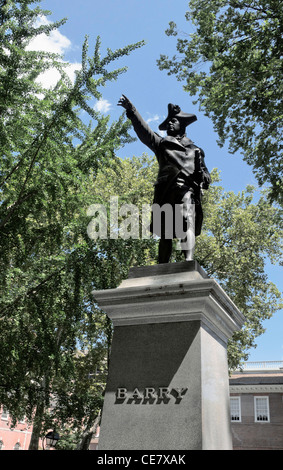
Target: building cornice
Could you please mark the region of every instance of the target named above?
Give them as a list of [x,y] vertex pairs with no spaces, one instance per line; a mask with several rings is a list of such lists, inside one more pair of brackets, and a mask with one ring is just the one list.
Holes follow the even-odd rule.
[[253,385],[249,384],[251,385],[230,385],[229,389],[231,394],[232,393],[283,393],[283,384],[261,384]]

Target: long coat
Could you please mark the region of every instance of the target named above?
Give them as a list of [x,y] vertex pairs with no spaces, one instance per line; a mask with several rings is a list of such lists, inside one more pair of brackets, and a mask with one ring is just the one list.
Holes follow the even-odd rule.
[[[204,154],[203,150],[196,146],[190,139],[185,136],[179,139],[171,136],[163,137],[152,131],[148,125],[143,119],[134,107],[130,110],[127,110],[127,116],[131,121],[135,131],[140,140],[154,152],[157,158],[159,165],[159,170],[157,180],[155,184],[154,203],[161,205],[168,203],[172,205],[181,203],[183,197],[186,191],[190,190],[192,192],[195,205],[195,236],[200,235],[203,216],[201,204],[201,182],[204,189],[208,188],[210,181],[210,176],[204,161]],[[186,183],[183,188],[178,187],[176,183],[179,174],[181,174]]]

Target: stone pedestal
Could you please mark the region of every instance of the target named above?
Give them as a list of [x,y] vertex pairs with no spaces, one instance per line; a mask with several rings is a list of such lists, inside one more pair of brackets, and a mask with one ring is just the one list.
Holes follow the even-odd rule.
[[94,292],[95,299],[113,322],[114,332],[99,443],[99,450],[192,450],[233,449],[230,427],[228,371],[226,345],[233,332],[240,329],[244,321],[243,316],[215,280],[209,278],[196,261],[185,262],[135,268],[131,268],[129,276],[118,288]]

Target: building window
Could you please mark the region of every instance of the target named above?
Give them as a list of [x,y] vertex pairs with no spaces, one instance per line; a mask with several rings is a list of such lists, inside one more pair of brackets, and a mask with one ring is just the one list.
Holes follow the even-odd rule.
[[230,403],[231,421],[234,422],[241,422],[241,404],[240,397],[231,397],[230,399]]
[[8,410],[5,408],[3,408],[1,418],[3,420],[8,420],[9,414]]
[[255,422],[268,422],[270,421],[269,410],[269,401],[268,397],[265,397],[262,396],[258,397],[254,397],[255,417]]

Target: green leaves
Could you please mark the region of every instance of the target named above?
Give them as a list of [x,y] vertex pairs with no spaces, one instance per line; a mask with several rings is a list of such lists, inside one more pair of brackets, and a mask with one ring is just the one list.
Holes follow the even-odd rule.
[[[219,185],[219,173],[214,169],[211,174],[213,183],[205,194],[203,202],[204,220],[202,232],[196,241],[195,258],[210,276],[217,280],[246,318],[245,324],[241,331],[234,334],[229,342],[228,353],[229,368],[233,369],[238,367],[240,363],[248,359],[249,350],[256,346],[256,338],[264,332],[262,322],[270,317],[283,306],[280,292],[274,284],[269,281],[265,270],[267,258],[273,263],[280,262],[282,249],[282,223],[280,210],[270,205],[268,198],[268,191],[258,192],[253,186],[248,186],[245,191],[239,193],[227,192]],[[182,258],[181,252],[175,251],[175,259],[180,262]]]
[[[88,42],[86,37],[82,50],[82,65],[73,83],[68,77],[65,64],[59,55],[29,50],[30,40],[43,33],[48,34],[65,22],[38,24],[37,17],[47,12],[29,6],[36,2],[28,0],[22,2],[0,2],[0,36],[1,40],[0,61],[0,146],[1,150],[0,189],[0,355],[2,359],[0,379],[0,402],[8,407],[16,419],[26,407],[29,418],[38,409],[36,432],[39,432],[51,394],[55,395],[62,418],[66,395],[76,393],[74,401],[83,403],[81,410],[71,407],[70,414],[74,422],[82,419],[82,412],[93,399],[75,382],[82,379],[78,372],[77,350],[81,347],[92,371],[107,355],[107,349],[111,332],[104,315],[96,309],[91,294],[95,283],[105,282],[107,288],[116,284],[115,269],[109,278],[100,281],[100,248],[89,240],[86,233],[87,219],[85,211],[91,197],[89,188],[98,171],[106,165],[111,166],[116,159],[115,151],[132,138],[128,135],[129,124],[124,116],[110,124],[110,117],[101,115],[93,109],[93,101],[101,97],[101,87],[118,78],[127,67],[113,68],[113,62],[123,58],[136,49],[142,46],[142,42],[113,51],[108,50],[105,57],[100,57],[100,38],[96,40],[93,57],[88,57]],[[61,73],[56,86],[46,89],[37,81],[42,73],[54,68]],[[96,419],[98,404],[89,415],[90,421]],[[102,383],[99,387],[97,400],[101,404]],[[9,357],[9,369],[5,364]],[[39,435],[31,442],[37,442]]]
[[204,231],[197,240],[196,255],[199,262],[211,276],[217,279],[220,284],[245,316],[247,320],[243,330],[235,335],[230,342],[229,351],[229,358],[230,368],[237,367],[242,360],[247,360],[249,349],[255,345],[256,337],[263,333],[262,321],[271,317],[283,305],[279,290],[269,281],[265,271],[265,265],[267,257],[275,263],[280,261],[282,237],[282,221],[280,221],[280,211],[269,204],[267,191],[265,191],[258,195],[253,187],[247,187],[245,191],[238,194],[224,192],[222,188],[212,185],[206,196],[204,206],[205,215],[204,222]]
[[[229,144],[229,150],[233,153],[240,151],[245,161],[251,165],[260,185],[269,184],[271,189],[270,200],[282,203],[282,193],[280,189],[282,182],[282,112],[281,108],[282,84],[281,78],[282,60],[280,56],[280,50],[282,15],[282,4],[278,1],[222,1],[190,0],[189,5],[190,9],[186,14],[186,19],[195,25],[195,32],[190,35],[190,39],[185,39],[179,34],[176,47],[179,54],[171,59],[164,55],[160,56],[158,63],[160,70],[167,70],[169,74],[175,74],[177,79],[184,82],[184,89],[197,97],[200,107],[212,120],[219,137],[219,144],[223,145],[226,140]],[[166,34],[177,36],[176,26],[172,23]]]

